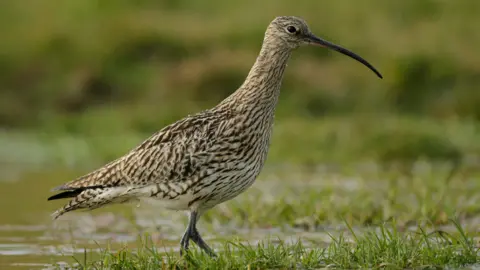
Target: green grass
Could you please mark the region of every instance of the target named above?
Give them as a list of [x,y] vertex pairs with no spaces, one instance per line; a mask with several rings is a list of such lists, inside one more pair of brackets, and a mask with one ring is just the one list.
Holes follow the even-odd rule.
[[[479,173],[475,165],[462,165],[451,175],[451,166],[419,160],[403,171],[395,167],[386,168],[374,163],[347,165],[340,167],[277,165],[269,166],[252,188],[244,194],[207,212],[200,221],[199,230],[211,245],[219,251],[219,259],[212,259],[194,249],[188,261],[179,257],[177,253],[179,239],[187,223],[186,216],[155,207],[135,210],[135,214],[124,214],[139,220],[166,220],[171,220],[174,225],[126,230],[132,232],[142,232],[137,244],[126,243],[124,248],[117,242],[108,249],[108,242],[97,243],[103,252],[86,250],[86,257],[77,255],[76,259],[89,269],[171,269],[176,267],[192,269],[249,269],[293,269],[307,269],[329,267],[340,268],[418,268],[427,269],[468,266],[480,262],[478,251],[478,230],[480,207],[478,203]],[[90,212],[83,215],[101,215],[107,211],[123,216],[119,210],[128,211],[129,206],[116,206]],[[177,236],[176,240],[162,237],[166,235]],[[73,215],[71,221],[74,226],[77,218]],[[76,243],[77,248],[83,245]]]
[[411,268],[432,269],[450,267],[459,267],[477,263],[480,259],[478,251],[473,238],[465,233],[458,223],[451,221],[457,229],[454,233],[447,233],[440,231],[433,231],[428,233],[423,229],[407,232],[401,232],[391,224],[384,225],[361,234],[355,232],[351,229],[349,235],[331,236],[331,243],[323,247],[303,245],[301,241],[290,244],[279,241],[268,240],[252,245],[238,241],[227,242],[221,247],[217,258],[212,258],[196,249],[191,250],[186,257],[180,257],[174,252],[166,252],[151,242],[147,236],[141,244],[141,248],[137,250],[123,249],[119,251],[104,250],[98,254],[92,254],[99,259],[93,261],[89,259],[90,254],[86,252],[83,258],[77,258],[77,267],[91,269],[265,269],[304,269],[333,268],[342,269],[365,268],[375,268],[398,269]]

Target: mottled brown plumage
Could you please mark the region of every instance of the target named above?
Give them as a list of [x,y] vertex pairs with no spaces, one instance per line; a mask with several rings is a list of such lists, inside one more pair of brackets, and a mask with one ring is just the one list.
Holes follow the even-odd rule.
[[358,56],[338,46],[315,37],[302,19],[295,17],[277,17],[267,28],[260,53],[245,81],[238,90],[213,108],[182,119],[160,130],[124,156],[86,175],[54,189],[63,192],[48,199],[72,198],[70,202],[53,214],[55,219],[67,212],[79,209],[93,209],[112,203],[121,203],[144,198],[149,198],[161,201],[166,208],[177,210],[185,210],[190,212],[190,221],[181,243],[182,249],[186,250],[190,239],[208,253],[213,255],[212,251],[201,238],[196,228],[196,223],[201,214],[218,204],[233,198],[251,186],[263,167],[268,152],[274,117],[274,112],[278,100],[282,78],[292,50],[304,44],[315,44],[333,49],[350,56],[361,62],[381,76],[372,66]]

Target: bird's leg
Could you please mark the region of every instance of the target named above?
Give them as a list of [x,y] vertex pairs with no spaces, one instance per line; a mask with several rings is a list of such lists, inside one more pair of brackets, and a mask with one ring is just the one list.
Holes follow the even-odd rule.
[[192,211],[189,216],[189,223],[187,228],[182,238],[180,243],[181,245],[180,255],[182,256],[184,251],[187,251],[189,246],[189,241],[190,239],[195,243],[204,251],[209,255],[214,257],[215,256],[216,256],[212,249],[209,247],[201,237],[196,227],[196,223],[199,217],[198,212],[196,211]]
[[196,227],[196,224],[194,224],[193,230],[191,236],[190,236],[192,241],[196,243],[197,245],[209,255],[212,257],[216,257],[216,255],[213,251],[205,242],[201,237]]
[[188,250],[189,244],[189,240],[191,239],[192,235],[193,228],[195,227],[196,219],[196,212],[194,211],[190,213],[189,218],[189,222],[185,232],[181,240],[180,245],[181,245],[180,250],[180,256],[182,256],[184,251],[186,252]]

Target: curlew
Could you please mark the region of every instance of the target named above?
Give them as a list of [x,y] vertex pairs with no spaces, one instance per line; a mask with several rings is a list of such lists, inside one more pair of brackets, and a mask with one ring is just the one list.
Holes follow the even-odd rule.
[[67,204],[52,214],[54,220],[67,212],[79,209],[94,209],[113,203],[121,203],[142,199],[157,199],[166,209],[188,211],[189,215],[188,225],[180,243],[180,254],[188,249],[190,239],[211,256],[215,256],[213,250],[204,242],[197,229],[196,225],[201,215],[218,204],[234,198],[252,185],[264,165],[269,147],[274,119],[274,114],[280,92],[283,75],[292,51],[302,45],[316,45],[332,49],[359,61],[381,78],[381,74],[368,62],[351,51],[317,37],[312,33],[304,20],[298,17],[282,16],[274,19],[269,25],[265,33],[260,53],[242,85],[233,93],[213,108],[186,117],[161,129],[125,155],[92,172],[53,189],[62,193],[52,196],[48,200],[72,198]]

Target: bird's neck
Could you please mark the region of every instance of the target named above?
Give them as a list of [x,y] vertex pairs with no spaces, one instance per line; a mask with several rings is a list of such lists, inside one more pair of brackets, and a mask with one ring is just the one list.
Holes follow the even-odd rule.
[[223,103],[242,109],[266,110],[273,114],[279,97],[281,84],[286,66],[291,53],[291,50],[282,46],[269,42],[265,40],[260,52],[246,79],[239,89],[226,99]]

